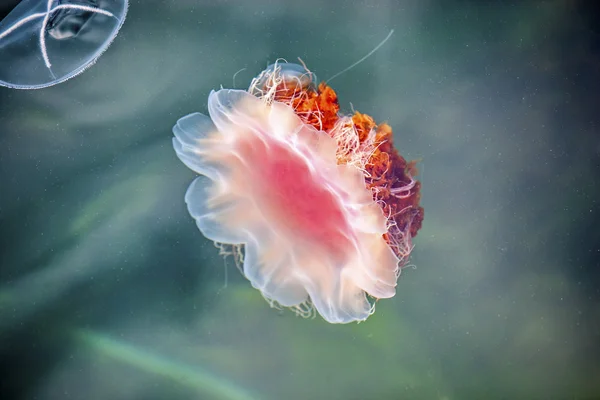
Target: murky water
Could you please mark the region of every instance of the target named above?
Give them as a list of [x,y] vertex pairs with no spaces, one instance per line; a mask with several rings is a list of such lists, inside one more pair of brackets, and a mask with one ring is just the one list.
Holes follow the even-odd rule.
[[[583,12],[562,1],[512,6],[438,2],[134,1],[118,38],[92,68],[68,81],[39,91],[0,90],[0,356],[5,367],[0,383],[2,398],[53,399],[502,399],[593,398],[599,394],[597,351],[600,312],[596,270],[598,249],[597,204],[600,147],[595,97],[599,91],[597,34]],[[271,308],[230,263],[226,267],[216,248],[199,233],[184,204],[184,192],[194,176],[174,155],[171,129],[177,118],[194,111],[206,112],[207,93],[221,86],[236,86],[244,89],[255,75],[279,56],[295,62],[298,56],[322,79],[334,75],[371,50],[393,28],[393,37],[370,58],[332,83],[346,112],[353,107],[393,126],[397,146],[406,159],[419,159],[426,221],[414,244],[413,269],[404,270],[394,299],[379,301],[376,314],[360,325],[331,325],[318,318],[306,320]]]

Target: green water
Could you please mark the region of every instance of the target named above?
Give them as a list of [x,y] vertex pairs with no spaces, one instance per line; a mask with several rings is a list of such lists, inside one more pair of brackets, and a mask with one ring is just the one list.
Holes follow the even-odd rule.
[[[6,368],[0,383],[0,398],[47,399],[358,399],[587,399],[600,395],[598,352],[599,297],[593,265],[600,235],[594,224],[598,211],[598,118],[594,98],[600,80],[592,79],[598,60],[587,15],[562,1],[490,5],[485,2],[349,1],[133,1],[120,35],[94,66],[73,80],[39,91],[0,90],[0,356]],[[332,82],[344,111],[359,110],[393,126],[396,146],[407,159],[420,159],[425,224],[416,239],[411,268],[403,270],[396,297],[378,302],[376,313],[362,324],[330,325],[318,317],[306,320],[272,308],[198,231],[184,204],[184,192],[194,176],[176,157],[171,144],[171,129],[177,118],[195,111],[205,112],[209,90],[233,86],[242,87],[278,56],[294,62],[300,57],[321,79],[336,74],[371,50],[394,28],[393,37],[370,58]]]

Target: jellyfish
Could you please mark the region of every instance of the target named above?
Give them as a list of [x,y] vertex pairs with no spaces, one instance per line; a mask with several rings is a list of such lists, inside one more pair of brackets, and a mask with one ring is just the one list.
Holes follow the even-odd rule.
[[328,323],[362,322],[374,313],[376,300],[394,297],[400,272],[407,264],[413,247],[412,240],[421,226],[424,211],[420,205],[420,182],[413,177],[417,172],[414,164],[401,157],[393,145],[391,126],[377,123],[370,116],[356,112],[352,115],[341,114],[336,92],[324,82],[318,83],[315,75],[304,66],[278,61],[253,79],[248,90],[223,89],[211,92],[208,98],[208,115],[194,113],[179,119],[173,129],[173,146],[180,160],[199,175],[191,184],[185,196],[188,209],[204,236],[213,241],[226,253],[233,254],[243,274],[273,307],[291,309],[304,316],[320,314]]
[[62,0],[23,0],[0,23],[0,86],[18,89],[38,89],[58,84],[78,75],[95,63],[115,38],[125,19],[128,7],[128,0],[80,0],[73,2]]

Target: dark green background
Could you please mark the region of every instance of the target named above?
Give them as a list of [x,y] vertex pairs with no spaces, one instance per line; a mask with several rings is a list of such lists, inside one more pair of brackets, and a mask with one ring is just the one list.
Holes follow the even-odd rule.
[[[115,42],[90,70],[63,84],[34,92],[0,88],[0,346],[2,399],[344,399],[591,399],[600,397],[600,295],[598,291],[600,147],[598,95],[600,91],[600,38],[589,2],[559,1],[252,1],[132,1],[127,19]],[[344,111],[352,107],[393,125],[397,147],[407,159],[419,159],[426,221],[415,241],[414,268],[404,269],[395,298],[378,302],[376,315],[358,325],[329,325],[319,318],[306,320],[272,309],[229,262],[227,273],[216,249],[198,232],[182,198],[194,175],[177,159],[171,145],[171,127],[179,117],[194,111],[205,112],[209,90],[230,86],[237,70],[236,86],[242,87],[278,56],[294,62],[298,56],[323,80],[365,55],[394,28],[394,36],[371,58],[332,82]]]

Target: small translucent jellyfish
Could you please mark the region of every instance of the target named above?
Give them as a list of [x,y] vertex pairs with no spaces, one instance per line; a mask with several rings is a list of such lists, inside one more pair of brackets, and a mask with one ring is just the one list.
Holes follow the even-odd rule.
[[420,228],[423,218],[423,208],[419,206],[421,185],[414,177],[416,170],[413,162],[408,162],[395,150],[391,127],[385,123],[377,124],[367,115],[356,112],[352,115],[340,114],[336,92],[324,82],[317,83],[315,75],[304,66],[276,62],[255,78],[247,91],[223,89],[211,92],[208,99],[208,116],[196,113],[181,118],[174,127],[174,147],[178,156],[187,166],[201,175],[190,186],[185,197],[190,212],[204,236],[216,242],[224,253],[233,255],[243,274],[273,307],[290,307],[301,315],[313,315],[315,310],[329,323],[345,323],[364,320],[374,312],[375,300],[394,297],[401,268],[406,266],[413,248],[412,239]]
[[93,64],[109,46],[116,36],[125,19],[128,7],[128,0],[24,0],[0,22],[0,86],[18,89],[39,89],[63,82],[81,73]]

